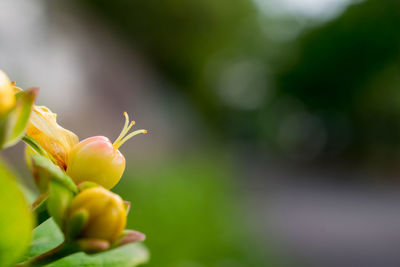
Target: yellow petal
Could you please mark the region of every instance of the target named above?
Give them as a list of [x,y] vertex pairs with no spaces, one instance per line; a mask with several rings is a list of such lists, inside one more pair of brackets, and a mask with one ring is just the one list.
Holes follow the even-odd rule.
[[15,94],[13,86],[6,74],[2,71],[0,69],[0,114],[3,114],[11,109],[15,104]]
[[78,138],[74,133],[70,131],[65,129],[57,124],[56,118],[56,114],[51,112],[47,107],[41,106],[35,106],[33,109],[28,127],[26,131],[26,134],[36,140],[48,153],[52,155],[57,162],[58,165],[65,170],[68,158],[68,154],[72,147],[79,142]]

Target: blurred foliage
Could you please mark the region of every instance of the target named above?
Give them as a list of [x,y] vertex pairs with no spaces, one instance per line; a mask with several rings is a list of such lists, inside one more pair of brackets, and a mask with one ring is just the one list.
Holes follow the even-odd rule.
[[159,0],[135,1],[118,0],[114,1],[98,0],[86,0],[77,2],[81,4],[85,2],[87,7],[96,11],[115,27],[116,32],[120,32],[136,48],[140,48],[155,64],[166,78],[174,83],[174,87],[183,92],[208,119],[209,123],[222,130],[221,125],[229,124],[232,117],[227,111],[232,110],[224,102],[224,96],[220,96],[218,85],[220,77],[226,68],[236,61],[259,60],[264,50],[265,43],[260,41],[263,35],[258,25],[258,11],[252,2],[247,0]]
[[308,113],[317,118],[322,124],[322,129],[326,134],[325,152],[340,147],[346,148],[347,152],[356,153],[357,157],[376,155],[383,161],[392,160],[397,161],[400,144],[400,81],[399,77],[400,65],[398,50],[398,46],[400,39],[400,2],[388,0],[369,0],[350,7],[338,18],[324,25],[315,28],[302,35],[298,41],[298,53],[292,53],[288,59],[288,63],[277,76],[278,86],[277,99],[283,99],[289,96],[300,101]]
[[21,191],[14,176],[1,161],[0,164],[0,244],[0,266],[8,266],[16,262],[20,256],[24,253],[28,246],[31,239],[31,232],[33,228],[33,220],[32,215],[29,209],[29,205]]
[[99,12],[124,36],[135,46],[139,46],[156,64],[164,75],[176,84],[208,119],[209,123],[223,136],[254,141],[294,159],[310,160],[326,156],[333,157],[348,155],[355,159],[371,158],[376,162],[396,162],[400,151],[399,73],[400,67],[398,55],[400,2],[391,0],[368,0],[352,5],[336,18],[323,24],[315,22],[294,39],[279,40],[274,38],[268,30],[289,31],[288,27],[282,27],[282,23],[301,28],[293,18],[274,19],[260,13],[252,1],[242,0],[201,1],[193,0],[186,1],[170,0],[126,1],[85,0],[86,6]]
[[277,266],[270,256],[267,248],[256,242],[247,222],[251,220],[245,217],[249,213],[244,210],[245,205],[240,197],[234,177],[226,164],[221,160],[210,161],[208,157],[200,157],[182,160],[172,160],[155,166],[135,165],[130,166],[124,178],[115,190],[126,199],[132,201],[132,211],[128,219],[128,226],[145,232],[147,236],[146,243],[152,253],[150,263],[146,266],[168,266],[172,267],[197,266],[231,266]]

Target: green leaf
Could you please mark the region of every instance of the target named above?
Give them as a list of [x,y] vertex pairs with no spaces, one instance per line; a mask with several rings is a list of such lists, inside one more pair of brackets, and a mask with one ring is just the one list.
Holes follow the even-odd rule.
[[23,254],[29,245],[31,238],[33,223],[33,219],[29,209],[29,206],[17,184],[14,177],[11,172],[7,170],[5,166],[0,161],[0,203],[2,203],[0,206],[0,266],[8,266],[17,261],[19,257]]
[[33,234],[33,240],[30,247],[23,260],[39,255],[59,245],[63,242],[64,238],[62,233],[56,224],[53,219],[49,219],[34,229]]
[[93,255],[88,255],[81,252],[62,259],[55,262],[51,264],[46,265],[46,267],[70,267],[74,266],[97,267],[132,267],[140,265],[146,263],[149,259],[149,253],[147,249],[143,244],[137,243],[133,243],[108,251],[100,253]]
[[0,119],[0,147],[3,148],[11,146],[18,142],[24,133],[24,131],[29,121],[30,115],[38,90],[37,88],[33,88],[28,90],[23,91],[17,94],[16,99],[17,97],[16,105],[6,114]]
[[32,170],[34,174],[35,181],[38,186],[40,191],[43,192],[47,190],[49,182],[52,178],[58,181],[74,193],[78,193],[78,188],[71,178],[58,166],[51,162],[50,160],[43,156],[37,154],[35,155],[31,155],[32,161]]
[[[49,267],[71,267],[75,266],[96,267],[133,267],[147,262],[149,258],[149,253],[146,247],[142,244],[138,243],[134,243],[123,246],[104,252],[92,255],[88,255],[84,253],[77,253],[59,260],[45,266]],[[25,259],[39,255],[61,244],[64,240],[63,235],[52,218],[39,226],[34,231],[34,240]]]

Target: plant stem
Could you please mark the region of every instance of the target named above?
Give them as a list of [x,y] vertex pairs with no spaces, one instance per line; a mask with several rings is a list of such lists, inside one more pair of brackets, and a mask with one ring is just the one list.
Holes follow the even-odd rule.
[[35,257],[29,259],[16,265],[16,266],[20,267],[35,266],[42,266],[58,260],[79,251],[77,247],[64,242],[63,243],[56,247],[46,252]]

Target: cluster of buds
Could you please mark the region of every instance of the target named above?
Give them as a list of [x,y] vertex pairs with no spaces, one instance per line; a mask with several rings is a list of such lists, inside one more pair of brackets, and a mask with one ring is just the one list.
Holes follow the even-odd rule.
[[[78,186],[78,193],[68,202],[68,207],[64,207],[65,213],[61,214],[60,225],[65,232],[73,232],[72,238],[96,240],[97,244],[102,241],[101,249],[107,248],[113,245],[121,236],[126,225],[127,205],[119,196],[109,190],[119,182],[125,169],[125,158],[118,149],[127,140],[140,133],[146,133],[146,130],[138,130],[128,134],[130,128],[134,125],[133,121],[129,123],[129,118],[126,112],[124,113],[126,121],[123,130],[114,143],[104,136],[96,136],[85,139],[80,142],[75,134],[63,128],[57,124],[56,115],[47,108],[34,106],[26,134],[40,145],[49,157],[58,168]],[[44,189],[44,194],[48,194],[48,186],[42,187],[43,183],[48,183],[50,179],[43,179],[35,168],[35,161],[31,165],[36,178],[36,182]],[[79,216],[81,223],[78,230],[75,225],[71,231],[71,227]],[[140,241],[145,237],[135,233],[136,241]],[[55,209],[58,213],[62,204],[62,200]],[[32,153],[32,147],[28,152]],[[64,193],[56,191],[60,195]],[[89,181],[90,187],[86,186]]]
[[65,242],[60,246],[42,256],[31,259],[30,264],[43,264],[50,261],[52,257],[60,257],[66,253],[81,251],[92,253],[103,251],[113,247],[145,240],[145,235],[139,232],[125,229],[130,203],[125,201],[118,195],[110,191],[120,180],[125,170],[125,159],[119,148],[128,140],[138,134],[147,133],[146,129],[129,132],[135,123],[129,120],[128,114],[124,111],[125,123],[120,134],[113,143],[105,136],[95,136],[80,141],[76,134],[60,126],[57,122],[57,115],[51,112],[47,107],[33,105],[38,89],[22,90],[15,86],[4,73],[0,71],[0,145],[4,147],[18,139],[22,139],[26,144],[26,159],[34,177],[37,186],[41,194],[32,206],[32,210],[37,214],[38,224],[52,217],[65,235]]
[[125,121],[124,126],[119,136],[113,143],[106,136],[98,136],[90,137],[79,142],[78,137],[74,133],[59,126],[56,120],[57,115],[51,112],[47,107],[39,106],[34,106],[30,121],[26,130],[26,134],[37,142],[46,152],[53,161],[73,179],[76,184],[87,181],[94,182],[102,186],[107,189],[113,188],[120,180],[125,169],[125,159],[119,148],[127,141],[134,136],[141,133],[146,134],[147,130],[139,130],[129,133],[129,131],[135,123],[134,121],[129,122],[129,115],[124,111]]

